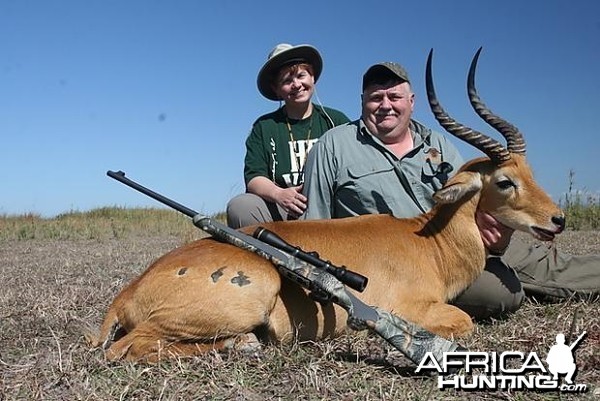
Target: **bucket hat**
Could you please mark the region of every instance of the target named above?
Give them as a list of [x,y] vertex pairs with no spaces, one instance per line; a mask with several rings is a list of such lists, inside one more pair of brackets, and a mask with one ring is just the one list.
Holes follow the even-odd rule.
[[282,99],[272,90],[272,85],[274,77],[283,66],[304,62],[308,63],[313,67],[314,73],[314,79],[316,83],[322,71],[322,57],[316,48],[306,44],[294,46],[286,43],[280,43],[269,54],[267,60],[258,73],[257,82],[258,89],[261,94],[268,99],[277,101]]

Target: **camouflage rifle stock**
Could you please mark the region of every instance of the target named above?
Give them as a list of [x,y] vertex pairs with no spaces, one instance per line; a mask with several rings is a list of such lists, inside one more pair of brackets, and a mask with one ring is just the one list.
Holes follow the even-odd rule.
[[[192,218],[194,225],[211,235],[215,239],[255,253],[268,260],[276,266],[281,275],[295,282],[321,299],[329,300],[343,308],[348,314],[347,324],[351,329],[358,330],[369,329],[376,333],[418,365],[427,352],[431,352],[440,364],[443,359],[443,353],[466,349],[456,343],[434,334],[417,325],[376,307],[368,306],[346,289],[344,283],[329,271],[290,254],[268,243],[228,227],[209,217],[196,212],[141,185],[127,178],[123,172],[108,171],[107,175],[140,192]],[[257,237],[284,241],[273,233],[260,227],[255,233]]]

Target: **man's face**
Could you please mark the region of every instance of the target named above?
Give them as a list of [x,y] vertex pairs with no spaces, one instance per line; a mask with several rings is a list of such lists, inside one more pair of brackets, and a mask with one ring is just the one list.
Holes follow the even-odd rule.
[[363,90],[362,101],[362,118],[369,131],[380,139],[385,143],[392,143],[407,132],[412,114],[414,103],[414,96],[408,82],[400,83],[391,81],[385,84],[376,84],[370,85]]

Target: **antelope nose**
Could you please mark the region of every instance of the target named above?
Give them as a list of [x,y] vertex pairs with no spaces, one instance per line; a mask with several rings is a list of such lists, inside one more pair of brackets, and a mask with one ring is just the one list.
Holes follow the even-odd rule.
[[562,216],[553,216],[551,219],[552,222],[559,228],[559,232],[561,232],[564,230],[565,226],[565,219],[564,215],[560,215]]

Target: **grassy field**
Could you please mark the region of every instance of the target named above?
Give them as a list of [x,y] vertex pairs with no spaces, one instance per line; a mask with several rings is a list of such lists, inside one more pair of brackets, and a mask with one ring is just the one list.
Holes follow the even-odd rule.
[[[297,342],[286,345],[267,345],[252,354],[230,353],[212,353],[203,357],[161,362],[156,365],[107,362],[100,350],[89,348],[81,335],[86,327],[99,325],[111,301],[124,285],[143,271],[155,258],[176,247],[203,235],[187,218],[167,210],[104,208],[85,213],[71,212],[49,220],[33,215],[0,217],[0,272],[4,284],[0,294],[0,400],[348,400],[490,400],[600,400],[600,322],[599,303],[573,300],[559,303],[539,303],[529,299],[510,319],[477,324],[474,334],[461,342],[470,349],[488,352],[509,350],[538,353],[544,359],[557,333],[568,333],[573,325],[575,335],[587,329],[588,335],[576,352],[578,371],[575,382],[588,384],[588,393],[577,395],[553,392],[509,391],[471,392],[436,389],[436,378],[415,374],[414,367],[400,354],[378,338],[361,333],[323,342]],[[556,239],[558,248],[575,253],[600,253],[600,231],[583,207],[580,230],[568,230]]]

